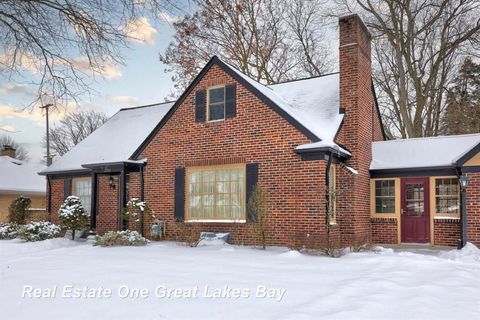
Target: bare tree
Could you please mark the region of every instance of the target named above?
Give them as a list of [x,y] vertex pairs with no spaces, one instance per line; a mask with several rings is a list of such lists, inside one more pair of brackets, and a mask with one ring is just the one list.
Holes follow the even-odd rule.
[[437,135],[440,131],[440,124],[445,105],[446,89],[453,77],[466,51],[475,54],[480,38],[480,2],[476,0],[460,0],[456,1],[446,0],[433,1],[415,0],[340,0],[339,2],[350,11],[359,11],[363,14],[369,28],[373,35],[374,77],[379,93],[386,128],[391,136],[414,137]]
[[19,160],[27,160],[29,159],[28,155],[28,151],[17,143],[14,139],[9,136],[5,135],[1,135],[3,136],[0,136],[0,150],[7,146],[11,147],[15,149],[16,149],[16,154],[15,158]]
[[[108,120],[107,115],[103,113],[94,111],[75,111],[69,113],[66,117],[61,120],[59,124],[50,130],[50,146],[51,148],[57,156],[61,156],[68,152],[71,148],[79,143]],[[46,148],[46,143],[44,138],[44,145]]]
[[121,49],[129,46],[129,40],[135,39],[138,29],[148,22],[145,17],[153,20],[164,17],[164,12],[180,10],[174,0],[90,0],[74,1],[52,0],[33,0],[27,1],[5,0],[0,2],[0,77],[15,83],[34,82],[37,86],[37,101],[46,95],[60,102],[76,98],[80,95],[91,92],[92,75],[105,75],[114,65],[123,63]]
[[299,77],[317,75],[331,70],[332,66],[328,61],[322,33],[317,33],[321,28],[323,22],[318,13],[322,0],[299,0],[295,1],[265,0],[236,0],[232,1],[214,0],[196,1],[197,11],[192,15],[185,16],[174,24],[175,31],[174,40],[160,57],[160,61],[168,66],[166,71],[174,71],[173,80],[178,91],[183,90],[206,62],[215,55],[255,79],[268,84]]

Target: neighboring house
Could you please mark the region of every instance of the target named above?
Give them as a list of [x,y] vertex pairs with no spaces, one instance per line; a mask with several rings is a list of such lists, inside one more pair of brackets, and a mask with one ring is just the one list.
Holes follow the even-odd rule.
[[[166,221],[167,237],[183,240],[197,236],[200,231],[232,231],[232,242],[250,244],[257,242],[253,220],[247,209],[247,202],[255,185],[262,186],[268,198],[266,228],[268,245],[289,246],[356,246],[368,243],[428,243],[438,245],[456,245],[462,236],[460,206],[463,197],[468,209],[468,238],[480,245],[480,135],[386,141],[372,83],[371,68],[370,34],[357,15],[340,18],[339,73],[265,86],[258,83],[214,56],[176,102],[121,110],[95,132],[41,173],[47,176],[49,189],[49,206],[54,222],[58,222],[58,209],[65,197],[71,194],[79,196],[91,212],[91,227],[99,234],[128,227],[119,214],[129,198],[138,197],[149,203],[157,219]],[[471,182],[466,193],[459,194],[458,176],[467,175]],[[144,231],[148,236],[152,218],[145,217]]]
[[45,212],[46,204],[46,189],[45,178],[38,175],[37,171],[45,169],[45,166],[35,165],[16,159],[15,158],[15,149],[7,147],[0,151],[0,223],[8,222],[9,206],[18,196],[23,195],[28,197],[32,200],[31,207],[31,211]]

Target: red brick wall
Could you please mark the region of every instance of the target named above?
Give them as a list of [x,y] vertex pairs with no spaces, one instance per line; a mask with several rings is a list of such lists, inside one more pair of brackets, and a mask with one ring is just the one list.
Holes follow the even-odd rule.
[[[184,233],[193,233],[196,238],[200,231],[232,231],[234,243],[253,243],[257,241],[250,224],[202,223],[175,223],[173,210],[174,200],[174,172],[176,167],[186,167],[194,165],[259,162],[259,183],[267,192],[269,199],[270,215],[267,232],[269,245],[295,245],[295,239],[310,234],[325,234],[325,161],[304,161],[292,151],[298,145],[311,142],[292,125],[237,82],[237,116],[220,122],[210,123],[194,123],[194,100],[195,90],[187,96],[178,109],[150,143],[139,158],[148,157],[148,164],[145,170],[145,195],[157,217],[167,221],[167,232],[169,237],[181,239],[185,238]],[[236,81],[219,67],[214,65],[197,85],[196,89],[203,89],[214,84],[230,84]]]
[[370,218],[372,231],[371,239],[372,243],[381,244],[398,244],[398,226],[397,219],[393,218]]
[[62,179],[51,179],[51,204],[50,221],[55,224],[59,225],[60,224],[59,220],[59,216],[58,212],[61,205],[63,204],[64,200],[64,180]]
[[346,110],[344,122],[339,135],[339,142],[345,145],[352,153],[352,158],[346,163],[358,171],[359,175],[351,175],[344,171],[339,180],[339,184],[347,190],[339,201],[342,214],[339,220],[344,244],[354,244],[359,245],[369,241],[370,233],[370,179],[369,170],[371,159],[371,141],[381,139],[380,124],[377,117],[371,112],[375,111],[373,94],[371,88],[371,64],[370,35],[358,16],[354,15],[339,19],[340,33],[340,106]]
[[468,220],[467,228],[468,240],[478,246],[480,246],[480,173],[469,173],[467,175],[469,180],[469,184],[467,190],[467,222]]
[[103,235],[107,231],[114,231],[119,230],[120,218],[120,198],[119,191],[120,193],[119,174],[113,175],[115,188],[109,187],[109,180],[111,175],[98,175],[98,208],[96,220],[96,233],[99,235]]
[[458,219],[434,219],[434,244],[440,246],[457,246],[460,238],[460,233],[461,229],[460,220]]

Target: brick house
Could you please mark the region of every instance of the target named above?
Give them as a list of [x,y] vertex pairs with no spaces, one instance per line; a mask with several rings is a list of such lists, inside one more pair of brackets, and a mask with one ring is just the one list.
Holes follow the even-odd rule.
[[[363,245],[368,242],[392,244],[403,243],[426,243],[437,245],[456,245],[463,236],[480,245],[480,135],[385,141],[371,76],[370,33],[357,15],[339,18],[339,73],[264,86],[214,56],[176,102],[120,110],[100,128],[40,174],[47,176],[48,204],[52,222],[58,222],[58,207],[69,194],[78,195],[90,211],[92,228],[97,234],[129,227],[119,214],[129,198],[138,197],[148,202],[157,219],[165,222],[167,237],[182,240],[197,236],[202,231],[232,232],[232,242],[240,244],[256,244],[255,223],[246,205],[255,185],[262,187],[268,197],[266,225],[268,245],[323,247],[327,245],[338,247]],[[144,234],[149,235],[152,218],[145,216],[142,222]],[[460,192],[459,177],[467,177],[471,184]],[[419,150],[418,156],[410,150]]]

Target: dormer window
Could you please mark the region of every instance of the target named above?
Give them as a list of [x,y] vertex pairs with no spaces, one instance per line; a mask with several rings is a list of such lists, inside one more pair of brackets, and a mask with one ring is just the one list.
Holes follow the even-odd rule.
[[208,89],[208,94],[207,99],[208,105],[207,109],[208,121],[217,121],[225,119],[225,86],[219,87],[213,87]]

